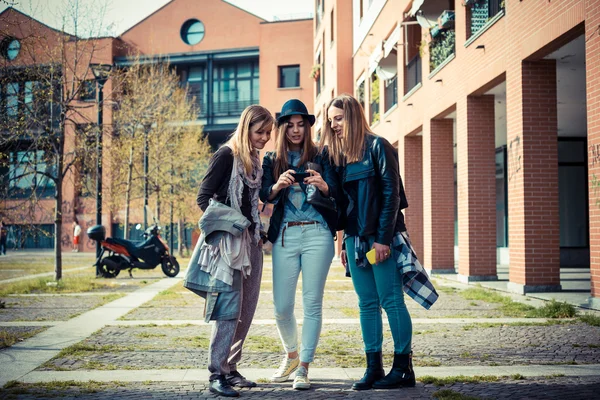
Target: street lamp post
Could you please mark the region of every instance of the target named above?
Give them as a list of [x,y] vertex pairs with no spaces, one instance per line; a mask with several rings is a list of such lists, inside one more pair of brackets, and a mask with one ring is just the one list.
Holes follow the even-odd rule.
[[149,159],[148,161],[149,155],[149,142],[148,138],[149,134],[152,124],[150,123],[144,125],[144,177],[144,232],[148,226],[147,219],[148,197],[148,167]]
[[[97,121],[98,129],[96,145],[97,166],[96,171],[96,225],[102,225],[102,149],[103,127],[103,88],[108,78],[112,68],[112,65],[108,64],[90,64],[90,67],[95,78],[97,85],[96,97],[97,101]],[[97,241],[96,252],[96,257],[99,257],[101,250],[100,241]],[[97,263],[96,268],[97,277],[100,273],[100,267]]]

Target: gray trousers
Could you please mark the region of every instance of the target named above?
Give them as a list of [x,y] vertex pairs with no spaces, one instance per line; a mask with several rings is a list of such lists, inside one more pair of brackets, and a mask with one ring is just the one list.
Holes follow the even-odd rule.
[[214,380],[220,375],[225,375],[233,371],[237,370],[237,364],[240,360],[242,355],[242,347],[250,327],[257,305],[260,292],[263,264],[263,257],[262,248],[251,245],[250,260],[252,268],[251,273],[246,279],[242,279],[242,287],[241,292],[242,303],[240,309],[240,313],[237,319],[229,320],[217,320],[213,326],[209,348],[208,368],[211,374],[209,379]]

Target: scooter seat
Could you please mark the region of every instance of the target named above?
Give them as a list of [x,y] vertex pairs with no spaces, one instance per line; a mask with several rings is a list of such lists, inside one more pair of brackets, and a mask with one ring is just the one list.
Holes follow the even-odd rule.
[[138,249],[138,246],[137,246],[132,242],[128,240],[117,238],[112,238],[110,237],[106,239],[106,242],[110,244],[114,244],[122,246],[128,251],[130,255],[134,255]]

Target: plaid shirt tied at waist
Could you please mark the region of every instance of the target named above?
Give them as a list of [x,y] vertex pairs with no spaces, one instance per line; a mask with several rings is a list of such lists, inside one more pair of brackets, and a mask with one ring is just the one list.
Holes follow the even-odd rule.
[[[437,301],[439,296],[422,265],[421,265],[411,244],[407,232],[396,232],[393,238],[390,248],[397,267],[402,274],[403,291],[427,310]],[[366,254],[370,249],[369,242],[365,237],[355,236],[355,257],[357,267],[364,268],[371,265],[366,258]]]

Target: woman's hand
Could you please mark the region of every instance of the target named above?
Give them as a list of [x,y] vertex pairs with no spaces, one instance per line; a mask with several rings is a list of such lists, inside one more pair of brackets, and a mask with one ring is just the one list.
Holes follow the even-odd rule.
[[380,244],[376,242],[374,242],[372,248],[375,249],[376,253],[376,264],[383,262],[389,258],[391,254],[390,249],[391,248],[387,245]]
[[347,255],[346,250],[342,250],[340,253],[340,257],[342,265],[346,268],[347,266]]
[[323,179],[320,173],[316,171],[311,169],[305,170],[312,175],[304,179],[304,184],[311,184],[318,188],[324,196],[329,196],[329,188],[327,184]]
[[295,180],[292,174],[296,173],[295,172],[294,170],[290,169],[281,174],[279,177],[278,181],[273,185],[272,190],[272,194],[275,194],[283,189],[287,188],[295,183]]

